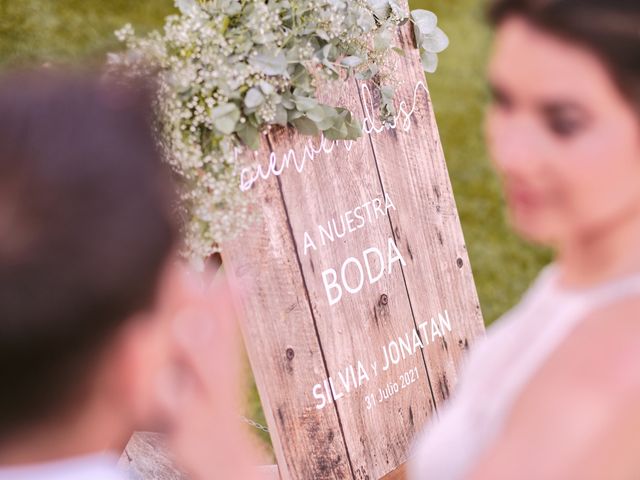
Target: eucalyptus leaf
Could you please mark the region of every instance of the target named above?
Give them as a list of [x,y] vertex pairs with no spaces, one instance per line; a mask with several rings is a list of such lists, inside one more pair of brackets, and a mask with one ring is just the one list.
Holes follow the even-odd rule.
[[362,125],[360,121],[356,119],[354,119],[346,124],[347,128],[347,135],[346,139],[352,140],[356,140],[362,136]]
[[302,96],[296,96],[295,94],[293,99],[295,103],[297,109],[302,112],[307,112],[309,111],[318,105],[318,101],[313,98]]
[[287,119],[289,123],[292,123],[294,119],[295,120],[304,116],[304,113],[297,110],[287,110]]
[[423,67],[424,71],[428,73],[433,73],[437,70],[438,62],[438,55],[431,52],[423,51],[421,54],[421,60]]
[[223,116],[225,117],[220,117],[214,120],[214,127],[219,131],[224,134],[228,135],[234,132],[237,124],[238,119],[231,116]]
[[266,81],[259,81],[259,86],[262,92],[266,95],[270,95],[274,93],[275,92],[275,88],[271,84]]
[[391,85],[386,85],[381,87],[380,91],[381,93],[381,106],[380,106],[382,114],[387,117],[394,116],[396,112],[395,106],[393,102],[394,93],[394,89]]
[[331,79],[337,79],[340,77],[339,73],[336,69],[331,61],[325,60],[323,64],[325,68],[325,74]]
[[391,9],[389,4],[389,0],[367,0],[368,4],[378,19],[386,19],[388,16]]
[[252,125],[245,123],[242,128],[238,129],[237,133],[240,138],[245,145],[254,150],[260,149],[260,134],[258,129]]
[[306,116],[313,121],[317,123],[317,122],[321,122],[325,117],[325,112],[322,106],[320,105],[316,105],[316,106],[306,112]]
[[433,12],[421,9],[411,10],[411,18],[413,19],[416,30],[416,37],[418,37],[431,33],[436,29],[437,23],[437,16]]
[[392,12],[399,18],[402,19],[407,17],[407,15],[405,11],[401,6],[396,0],[388,0],[388,2]]
[[303,115],[302,117],[296,119],[291,122],[298,131],[299,132],[304,135],[316,135],[320,133],[319,129],[313,121]]
[[258,107],[264,103],[265,99],[259,88],[253,87],[248,90],[247,94],[245,95],[244,102],[245,107],[250,110],[254,110]]
[[336,52],[334,47],[331,43],[327,43],[322,49],[322,59],[331,61],[335,59]]
[[250,113],[252,114],[249,114],[245,117],[250,124],[259,129],[262,124],[258,119],[256,114],[254,113]]
[[353,68],[363,63],[363,61],[360,57],[354,56],[348,56],[344,58],[343,58],[341,62],[341,64],[342,64],[350,68]]
[[319,120],[315,120],[316,124],[320,130],[326,130],[332,126],[335,122],[338,115],[335,108],[328,105],[321,105],[323,112],[323,117]]
[[200,8],[196,0],[175,0],[175,5],[180,11],[184,15],[192,16],[197,13]]
[[362,70],[356,74],[356,78],[360,80],[368,80],[378,73],[379,69],[376,65],[371,65],[366,68],[367,69]]
[[220,132],[228,135],[234,132],[239,119],[240,119],[241,113],[237,106],[232,103],[227,103],[212,109],[211,115],[214,127]]
[[281,105],[288,110],[296,109],[296,105],[293,99],[291,94],[287,92],[283,95],[282,96],[281,101]]
[[253,42],[260,45],[264,45],[272,43],[276,41],[277,37],[275,32],[268,31],[266,32],[254,34],[252,38]]
[[393,40],[393,33],[389,30],[383,30],[377,34],[374,38],[374,48],[377,50],[385,50],[390,47]]
[[337,140],[346,139],[349,135],[349,130],[343,118],[339,118],[341,119],[335,123],[332,127],[328,129],[323,132],[326,138],[330,140]]
[[364,33],[370,32],[375,26],[375,20],[373,15],[367,10],[361,9],[358,13],[356,22],[358,26],[362,29]]
[[274,120],[274,123],[277,124],[284,126],[287,126],[288,122],[287,110],[281,105],[280,104],[276,106],[276,112]]
[[428,52],[435,53],[439,53],[443,51],[447,48],[449,44],[449,40],[447,36],[440,28],[436,28],[431,34],[425,35],[420,38],[420,47]]
[[383,100],[389,100],[393,99],[395,91],[394,87],[390,85],[383,85],[380,90]]
[[291,85],[293,85],[295,90],[303,91],[308,92],[312,90],[312,77],[308,70],[301,64],[297,64],[294,69],[291,76]]
[[242,3],[238,0],[223,0],[221,7],[225,14],[230,15],[236,15],[240,13],[242,8]]
[[237,107],[234,103],[225,103],[218,106],[212,109],[211,114],[212,118],[229,115],[229,114],[233,114],[237,112],[239,115],[239,111]]
[[287,69],[287,60],[285,56],[282,52],[276,54],[274,53],[269,54],[263,53],[259,53],[250,57],[249,62],[251,65],[257,68],[266,75],[283,75]]
[[323,29],[319,29],[316,31],[316,35],[323,40],[328,42],[331,38],[328,32],[327,32]]

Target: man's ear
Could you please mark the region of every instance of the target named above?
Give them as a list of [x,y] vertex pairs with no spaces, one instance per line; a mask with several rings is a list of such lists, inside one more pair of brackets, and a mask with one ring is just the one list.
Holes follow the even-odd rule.
[[176,366],[179,362],[179,355],[174,339],[174,319],[192,300],[193,294],[189,279],[185,274],[185,268],[172,258],[163,270],[159,279],[155,299],[152,305],[124,321],[107,348],[105,355],[102,393],[121,413],[134,428],[140,430],[158,430],[163,426],[167,409],[167,400],[163,392],[174,379]]
[[135,429],[145,415],[147,409],[144,388],[144,378],[148,373],[149,366],[147,356],[148,351],[152,348],[153,330],[153,320],[140,315],[136,315],[125,320],[106,347],[101,364],[101,377],[100,394],[105,401],[109,403],[113,411],[118,411],[120,416]]
[[112,381],[123,405],[123,409],[128,410],[137,429],[158,429],[162,425],[166,407],[161,390],[173,379],[177,358],[176,348],[173,337],[174,319],[178,313],[190,299],[190,292],[185,280],[184,267],[172,258],[166,265],[158,282],[155,301],[148,309],[135,315],[126,321],[114,341],[113,349],[114,373],[115,377]]
[[162,313],[153,311],[148,313],[136,315],[126,321],[114,337],[105,356],[104,372],[106,372],[103,395],[131,426],[132,430],[155,430],[162,422],[162,412],[159,404],[158,393],[159,380],[169,367],[172,357],[169,333],[163,322]]

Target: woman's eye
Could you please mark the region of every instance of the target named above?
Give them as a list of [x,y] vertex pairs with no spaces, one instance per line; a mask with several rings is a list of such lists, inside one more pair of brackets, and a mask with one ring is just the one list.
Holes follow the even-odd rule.
[[507,97],[503,96],[492,96],[492,105],[501,109],[507,110],[511,109],[512,105],[512,103]]
[[545,122],[550,132],[559,139],[568,139],[580,133],[586,126],[588,119],[587,113],[579,106],[560,104],[543,106],[542,113]]
[[490,90],[490,99],[491,105],[503,109],[510,109],[512,106],[512,102],[508,95],[500,89],[490,85],[489,92]]
[[553,117],[548,119],[548,128],[554,135],[560,138],[569,138],[579,133],[583,128],[583,123],[581,120],[573,118]]

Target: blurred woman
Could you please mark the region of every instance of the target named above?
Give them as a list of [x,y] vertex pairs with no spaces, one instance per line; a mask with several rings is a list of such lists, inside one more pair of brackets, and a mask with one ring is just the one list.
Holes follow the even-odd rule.
[[497,0],[490,7],[490,18],[497,31],[489,71],[489,80],[493,98],[487,114],[487,139],[496,170],[503,181],[511,224],[526,239],[555,249],[555,259],[540,274],[520,303],[488,329],[487,337],[475,345],[465,362],[457,390],[416,444],[410,469],[412,479],[640,479],[640,455],[636,452],[640,436],[640,210],[640,3],[636,0]]

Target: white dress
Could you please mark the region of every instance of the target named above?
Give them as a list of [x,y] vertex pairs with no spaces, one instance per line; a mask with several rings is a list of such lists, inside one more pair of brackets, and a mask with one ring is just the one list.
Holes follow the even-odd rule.
[[0,466],[0,480],[127,480],[126,472],[117,466],[118,456],[112,453],[94,453],[70,458],[66,458],[42,463],[16,466]]
[[588,313],[597,308],[631,295],[640,295],[640,273],[585,289],[565,289],[558,286],[558,267],[553,262],[542,270],[519,304],[489,327],[486,336],[476,341],[463,362],[457,386],[452,396],[440,409],[438,415],[416,439],[409,463],[409,480],[463,480],[485,449],[497,435],[519,392],[540,366]]

